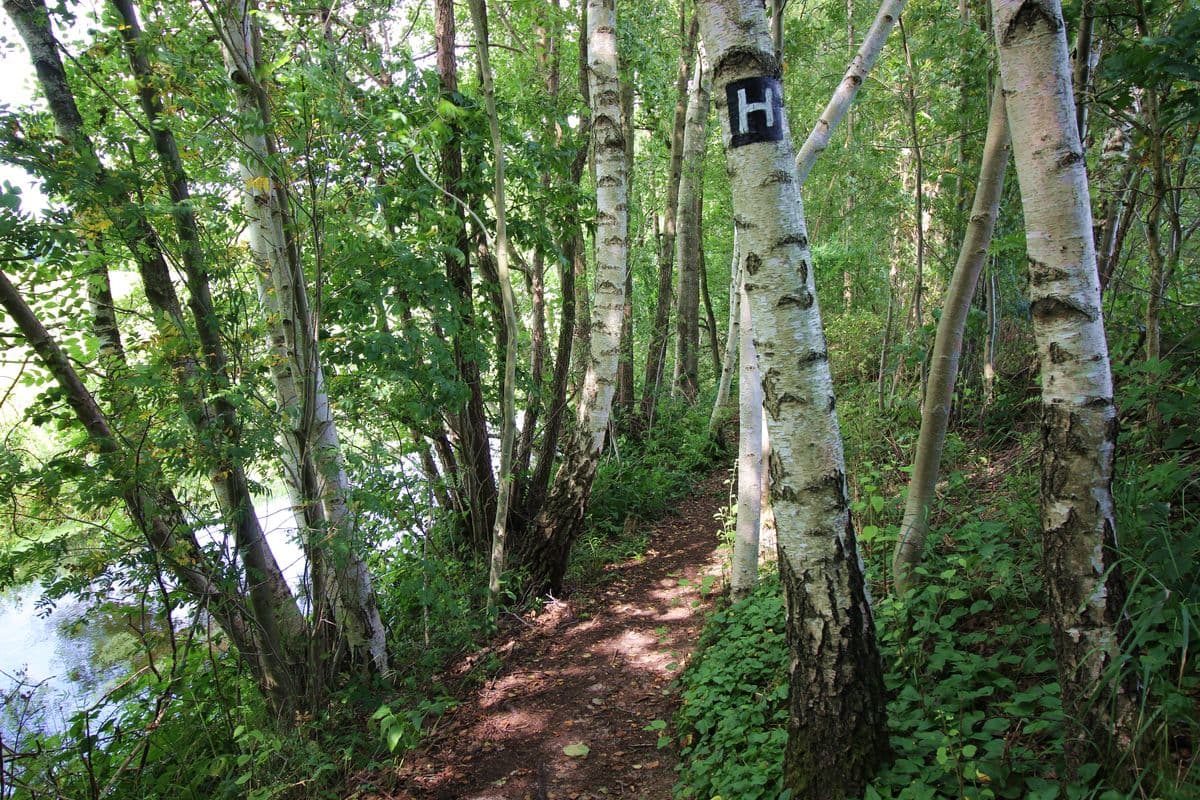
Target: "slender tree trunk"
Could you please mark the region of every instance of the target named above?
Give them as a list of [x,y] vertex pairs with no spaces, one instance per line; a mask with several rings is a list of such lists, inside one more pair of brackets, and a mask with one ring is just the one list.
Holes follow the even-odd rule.
[[669,341],[673,270],[676,242],[676,226],[683,158],[684,134],[687,110],[689,77],[698,33],[698,22],[694,15],[690,25],[685,25],[686,6],[681,6],[680,32],[683,43],[676,82],[676,98],[670,144],[670,159],[666,180],[666,200],[663,215],[663,227],[658,258],[659,276],[655,315],[648,347],[643,389],[641,412],[647,426],[652,424],[657,398],[662,384]]
[[993,268],[987,277],[986,290],[986,311],[987,317],[984,344],[983,375],[983,408],[987,409],[992,403],[994,399],[998,337],[1000,326],[1000,296],[998,284],[998,277],[995,272],[993,263]]
[[769,465],[780,555],[780,576],[786,592],[790,667],[789,736],[784,765],[785,784],[796,799],[857,797],[888,752],[884,688],[871,608],[850,516],[841,438],[834,407],[834,397],[793,153],[782,103],[779,65],[768,34],[760,0],[701,0],[698,5],[702,35],[713,69],[717,115],[720,119],[745,272],[744,284],[752,318],[772,453]]
[[[915,276],[913,294],[913,318],[917,341],[922,342],[923,316],[925,233],[924,216],[925,212],[924,195],[924,156],[917,119],[916,75],[902,19],[899,24],[906,64],[909,84],[907,88],[907,108],[910,131],[912,138],[912,150],[915,162],[914,224]],[[920,384],[924,386],[925,368],[923,360],[921,366]]]
[[[618,363],[617,388],[614,401],[615,409],[621,413],[623,419],[628,420],[634,409],[633,277],[632,272],[632,247],[627,252],[621,334],[620,355]],[[635,143],[633,114],[634,110],[634,90],[630,74],[621,85],[621,102],[624,127],[626,170],[628,185],[633,186],[634,149]]]
[[884,0],[878,13],[859,49],[826,107],[796,156],[796,163],[799,179],[803,184],[820,153],[827,147],[833,132],[851,105],[859,89],[880,54],[888,36],[897,23],[907,0]]
[[714,307],[708,281],[707,258],[702,247],[699,256],[699,283],[700,295],[705,311],[706,337],[713,364],[714,378],[719,380],[721,374],[723,359],[718,338]]
[[[577,263],[583,260],[584,239],[574,200],[567,216],[572,222],[564,247],[564,256],[559,270],[562,301],[559,332],[547,419],[538,460],[528,484],[523,504],[522,518],[528,520],[538,516],[546,499],[553,467],[558,453],[558,444],[568,403],[567,398],[576,315],[574,279],[577,271]],[[586,133],[572,165],[572,183],[577,186],[582,178],[588,148]]]
[[690,402],[696,399],[699,384],[698,367],[700,280],[700,258],[702,246],[701,187],[710,101],[710,77],[702,58],[698,55],[689,86],[677,220],[676,260],[679,266],[677,289],[677,327],[674,393],[679,393]]
[[147,452],[129,453],[66,355],[5,274],[0,271],[0,303],[38,358],[62,390],[66,401],[98,450],[107,455],[108,475],[119,487],[128,515],[158,556],[200,608],[207,609],[234,645],[265,693],[288,683],[288,675],[276,675],[277,662],[259,649],[253,618],[237,597],[222,589],[215,579],[216,573],[188,525],[185,512],[173,491],[165,483],[160,469]]
[[783,30],[783,13],[789,0],[766,0],[768,12],[769,31],[776,58],[782,66],[784,57]]
[[1119,787],[1129,784],[1132,715],[1137,707],[1128,682],[1111,675],[1120,670],[1125,584],[1117,559],[1115,517],[1111,490],[1117,421],[1096,269],[1088,186],[1072,101],[1065,29],[1058,0],[992,0],[1001,72],[1026,223],[1031,307],[1042,375],[1042,511],[1044,566],[1065,711],[1072,729],[1065,748],[1072,771],[1086,761],[1100,763]]
[[[447,237],[453,239],[457,253],[452,252],[446,256],[446,275],[458,294],[458,323],[453,338],[454,357],[459,377],[467,391],[467,401],[456,417],[463,468],[460,475],[468,500],[470,540],[476,549],[482,550],[488,542],[495,518],[496,486],[491,457],[487,420],[483,397],[483,385],[478,363],[472,355],[475,319],[471,270],[468,258],[471,247],[464,209],[460,203],[447,196],[444,213],[455,222]],[[455,21],[453,0],[435,0],[435,40],[438,75],[443,96],[452,100],[458,93],[457,66],[455,52]],[[461,133],[457,123],[452,123],[452,133],[443,144],[441,155],[443,190],[467,202],[462,190],[463,176]]]
[[739,338],[740,360],[739,393],[739,439],[737,481],[737,517],[731,571],[731,597],[735,602],[747,596],[757,584],[759,541],[764,483],[763,464],[763,402],[762,383],[753,339],[754,332],[749,303],[745,295],[744,286],[740,281],[736,291],[742,296],[739,305],[740,326]]
[[1082,0],[1080,11],[1080,19],[1076,37],[1072,82],[1074,90],[1074,101],[1076,120],[1081,145],[1086,151],[1087,133],[1087,115],[1090,96],[1090,83],[1094,65],[1093,54],[1098,55],[1098,50],[1093,50],[1093,34],[1095,14],[1095,0]]
[[[26,44],[60,136],[76,149],[82,181],[94,187],[116,218],[115,233],[129,249],[141,276],[146,295],[155,313],[155,325],[164,340],[177,343],[174,364],[180,401],[205,455],[211,457],[210,478],[222,515],[235,532],[238,553],[246,569],[265,680],[262,689],[278,714],[286,713],[303,692],[302,657],[298,655],[305,637],[305,624],[298,607],[266,542],[255,511],[242,464],[229,455],[241,436],[236,413],[228,397],[223,351],[216,328],[206,276],[194,269],[188,270],[191,311],[198,330],[189,330],[156,232],[125,190],[107,171],[86,132],[63,68],[45,4],[39,0],[6,0],[4,6]],[[189,347],[199,339],[209,374],[205,377]],[[201,399],[210,395],[216,398],[212,406]]]
[[708,427],[710,436],[718,432],[724,416],[729,397],[735,363],[738,356],[739,341],[741,284],[742,280],[738,236],[736,228],[733,237],[733,253],[729,291],[729,321],[727,332],[725,351],[717,384],[717,391]]
[[893,265],[887,277],[888,299],[883,337],[881,342],[877,382],[877,401],[879,410],[883,411],[889,406],[887,390],[887,372],[889,355],[892,344],[895,310],[895,269]]
[[570,550],[581,529],[593,481],[608,428],[615,388],[628,249],[628,189],[617,55],[615,0],[587,0],[587,51],[596,169],[597,209],[595,302],[592,311],[589,361],[579,397],[575,442],[568,448],[544,507],[539,513],[525,556],[534,584],[560,594]]
[[515,435],[515,390],[518,330],[514,296],[509,272],[504,170],[505,158],[489,55],[489,40],[485,0],[471,0],[470,7],[476,35],[476,49],[493,147],[494,169],[494,206],[496,221],[495,245],[496,263],[502,301],[506,340],[502,394],[502,423],[499,483],[491,552],[488,588],[488,613],[494,615],[500,588],[500,582],[505,564],[509,509],[513,480],[512,460]]
[[935,340],[928,383],[922,408],[922,423],[915,453],[903,519],[893,561],[895,593],[901,597],[916,585],[914,570],[921,564],[928,527],[928,518],[936,484],[939,464],[948,425],[966,322],[979,277],[985,265],[1002,194],[1005,171],[1010,152],[1006,112],[1003,95],[998,86],[993,95],[989,121],[975,197],[967,230],[946,297]]
[[[321,364],[314,317],[309,304],[305,276],[288,209],[287,179],[278,172],[279,155],[266,91],[257,77],[262,74],[261,42],[251,3],[229,7],[223,33],[230,72],[252,77],[234,83],[242,125],[240,139],[246,150],[241,162],[248,238],[258,277],[263,316],[268,322],[273,353],[272,375],[282,418],[286,474],[305,524],[312,576],[314,617],[320,625],[328,603],[337,631],[353,661],[365,669],[388,673],[386,634],[366,564],[358,551],[357,528],[351,508],[351,491]],[[138,30],[130,5],[125,34]],[[317,652],[314,657],[323,662],[327,655]],[[155,125],[157,131],[169,131],[168,127]]]
[[[534,254],[527,282],[532,306],[531,350],[530,357],[531,387],[523,418],[520,438],[515,459],[515,476],[527,478],[515,484],[512,507],[523,510],[529,487],[527,481],[535,436],[540,416],[545,407],[546,313],[545,257],[541,247]],[[553,147],[561,147],[564,132],[558,120],[560,90],[559,27],[556,21],[550,24],[539,24],[538,67],[545,76],[545,87],[548,106],[542,123],[553,132]],[[546,169],[540,178],[543,189],[548,195],[556,181],[552,170]],[[555,21],[559,10],[558,0],[550,0]]]

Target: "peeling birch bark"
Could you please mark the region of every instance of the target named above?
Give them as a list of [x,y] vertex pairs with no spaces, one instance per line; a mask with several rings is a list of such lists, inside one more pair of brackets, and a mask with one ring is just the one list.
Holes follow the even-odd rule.
[[1072,727],[1065,749],[1071,770],[1088,761],[1099,761],[1118,785],[1128,784],[1131,716],[1136,706],[1130,684],[1120,676],[1125,586],[1118,559],[1112,489],[1117,421],[1097,273],[1088,185],[1072,96],[1065,30],[1059,0],[992,0],[994,25],[1025,220],[1030,274],[1030,301],[1042,375],[1042,463],[1041,508],[1044,566],[1064,707]]
[[255,265],[261,311],[268,324],[272,362],[271,371],[281,418],[282,454],[289,491],[307,535],[315,615],[322,604],[330,604],[337,630],[355,661],[380,673],[388,672],[386,635],[366,564],[357,550],[357,533],[339,438],[328,396],[299,251],[289,232],[290,224],[284,180],[277,172],[278,157],[265,90],[255,77],[261,73],[261,47],[252,2],[241,0],[224,8],[221,37],[228,70],[242,78],[233,82],[241,123],[240,139],[245,151],[239,162],[247,223],[246,236]]
[[716,111],[720,121],[745,272],[744,285],[751,314],[772,451],[769,466],[780,556],[780,572],[787,598],[790,663],[789,735],[784,767],[785,784],[796,798],[836,798],[858,796],[888,752],[884,687],[871,607],[850,516],[841,439],[794,157],[779,85],[779,69],[760,0],[702,0],[698,4],[702,37],[712,66]]
[[570,550],[581,529],[586,508],[610,420],[620,346],[628,241],[628,189],[618,67],[615,0],[587,0],[587,62],[595,148],[597,212],[596,239],[596,272],[592,305],[587,367],[578,400],[575,436],[565,455],[545,504],[538,516],[524,556],[535,585],[560,593]]

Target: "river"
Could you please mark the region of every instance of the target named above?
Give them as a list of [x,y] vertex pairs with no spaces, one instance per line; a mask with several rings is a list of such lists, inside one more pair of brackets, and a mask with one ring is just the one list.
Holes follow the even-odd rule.
[[[0,698],[6,699],[0,712],[0,737],[10,744],[22,733],[63,731],[71,715],[94,704],[138,662],[135,631],[143,622],[132,597],[124,605],[119,598],[99,606],[67,596],[51,604],[43,602],[43,585],[34,582],[0,593]],[[287,496],[258,499],[258,511],[267,539],[290,585],[297,590],[303,578],[305,562],[297,537],[297,526]],[[185,608],[177,617],[185,624],[189,615]]]

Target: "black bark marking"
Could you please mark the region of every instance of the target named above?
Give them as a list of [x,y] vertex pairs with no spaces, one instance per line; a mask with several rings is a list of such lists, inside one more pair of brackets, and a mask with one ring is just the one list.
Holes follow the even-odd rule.
[[843,512],[847,509],[848,505],[845,489],[845,477],[843,471],[833,470],[804,485],[803,492],[818,497],[828,512]]
[[1071,276],[1066,270],[1056,267],[1052,267],[1033,258],[1028,258],[1029,264],[1030,281],[1032,285],[1041,286],[1051,282],[1064,280]]
[[1044,0],[1026,0],[1009,21],[1001,40],[1003,46],[1009,46],[1020,33],[1019,28],[1024,27],[1026,33],[1032,32],[1037,26],[1039,22],[1044,22],[1052,33],[1058,31],[1062,26],[1062,20]]
[[1056,296],[1049,296],[1038,299],[1031,304],[1031,311],[1035,319],[1040,323],[1046,323],[1076,317],[1082,317],[1093,323],[1097,318],[1097,312],[1093,309],[1083,305],[1072,298]]
[[747,273],[752,276],[756,275],[761,268],[762,262],[761,257],[755,253],[749,253],[746,258],[745,266]]
[[[779,79],[782,75],[781,65],[774,54],[760,48],[747,46],[734,46],[725,51],[713,67],[713,78],[719,81],[727,72],[764,75]],[[724,97],[722,92],[714,92],[718,104],[722,104]]]
[[1048,349],[1048,353],[1051,363],[1056,364],[1061,364],[1070,360],[1071,356],[1069,352],[1063,348],[1056,342],[1051,342]]
[[798,281],[803,285],[807,285],[809,274],[809,266],[807,260],[801,259],[797,266]]
[[1083,161],[1083,156],[1082,152],[1070,151],[1055,162],[1058,169],[1066,169]]
[[815,364],[827,362],[828,358],[827,352],[823,350],[811,350],[801,354],[798,360],[798,364],[801,369],[809,367]]
[[802,403],[804,399],[790,392],[780,390],[780,375],[777,370],[769,369],[762,378],[764,407],[771,416],[778,419],[780,411],[784,403]]
[[780,238],[776,243],[776,247],[781,247],[794,244],[802,248],[808,248],[808,239],[802,234],[787,234]]
[[794,176],[786,170],[773,170],[764,178],[760,184],[763,187],[780,184],[789,184],[794,183]]
[[781,296],[776,305],[777,308],[782,308],[793,305],[805,310],[809,309],[813,306],[814,300],[813,295],[806,290],[802,290],[799,294],[788,293]]

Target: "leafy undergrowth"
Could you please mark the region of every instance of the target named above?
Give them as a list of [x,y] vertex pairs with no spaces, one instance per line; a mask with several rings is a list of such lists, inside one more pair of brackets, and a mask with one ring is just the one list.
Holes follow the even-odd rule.
[[[466,658],[485,644],[494,631],[482,610],[488,568],[482,561],[455,558],[446,531],[436,526],[425,541],[371,553],[371,567],[388,630],[394,680],[349,681],[335,691],[323,711],[282,726],[273,723],[249,680],[221,643],[210,649],[197,631],[179,630],[173,652],[156,651],[151,667],[131,676],[99,705],[71,717],[60,733],[41,735],[36,712],[18,695],[0,697],[0,712],[9,729],[23,732],[17,740],[6,738],[0,781],[0,797],[93,797],[99,791],[113,798],[325,798],[341,796],[420,741],[451,703],[452,688],[437,683],[445,664],[471,660],[475,666],[457,680],[485,682],[500,665],[496,657]],[[716,453],[704,431],[708,413],[703,401],[692,407],[664,398],[654,430],[639,439],[620,439],[614,454],[601,463],[594,487],[587,528],[573,555],[569,579],[578,586],[602,574],[604,566],[645,552],[646,536],[623,525],[631,508],[644,521],[664,515],[704,476]],[[382,492],[372,499],[383,513],[395,499]],[[519,611],[519,599],[510,594],[508,607]]]
[[[931,538],[940,544],[925,563],[922,587],[902,602],[887,594],[881,581],[895,540],[897,510],[879,501],[884,471],[871,466],[856,477],[856,511],[869,521],[862,526],[869,573],[874,580],[876,619],[890,697],[889,714],[893,760],[868,789],[866,798],[1109,798],[1122,796],[1101,783],[1098,764],[1085,765],[1079,782],[1062,787],[1063,714],[1049,627],[1043,616],[1036,497],[1036,463],[1016,470],[1000,463],[948,483],[949,506],[963,511],[939,520]],[[1134,796],[1173,798],[1198,797],[1200,785],[1189,764],[1197,733],[1196,705],[1200,681],[1188,655],[1200,600],[1194,566],[1199,555],[1196,520],[1168,502],[1190,487],[1192,472],[1176,458],[1152,467],[1130,463],[1117,487],[1127,557],[1122,564],[1131,581],[1132,665],[1148,690],[1140,724],[1144,761]],[[683,752],[677,798],[781,798],[783,794],[781,765],[786,741],[787,663],[783,601],[777,576],[767,573],[752,596],[713,615],[702,641],[702,651],[683,678],[684,704],[676,719],[676,735]],[[967,486],[976,480],[989,483],[987,506],[972,505]]]

